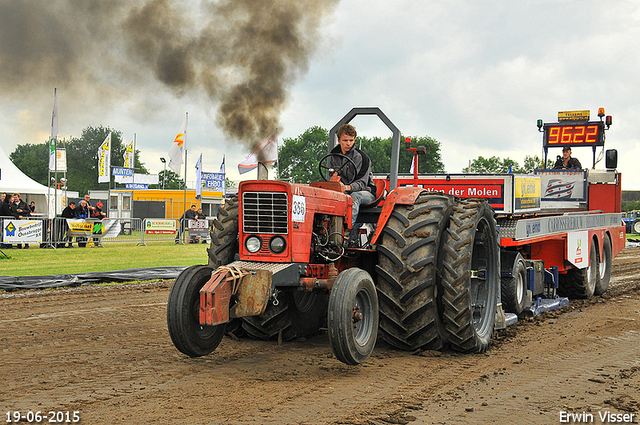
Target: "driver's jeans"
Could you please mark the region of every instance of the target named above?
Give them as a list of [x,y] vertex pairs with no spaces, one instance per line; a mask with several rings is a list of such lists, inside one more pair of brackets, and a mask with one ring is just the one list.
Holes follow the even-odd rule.
[[353,198],[352,215],[352,227],[356,222],[361,204],[363,206],[372,204],[375,200],[374,196],[371,192],[367,190],[362,190],[364,191],[353,192],[349,195]]

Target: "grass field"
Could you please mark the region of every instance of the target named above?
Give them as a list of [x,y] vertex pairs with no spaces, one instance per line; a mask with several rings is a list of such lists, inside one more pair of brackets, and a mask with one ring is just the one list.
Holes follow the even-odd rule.
[[28,249],[11,249],[3,250],[9,258],[0,255],[0,275],[11,276],[33,276],[110,271],[137,268],[171,266],[187,266],[199,264],[207,264],[208,259],[206,249],[208,244],[193,244],[177,245],[172,242],[151,242],[146,246],[138,246],[134,243],[123,242],[115,243],[105,243],[104,248],[92,247],[79,248],[74,242],[73,248],[43,249],[34,244]]

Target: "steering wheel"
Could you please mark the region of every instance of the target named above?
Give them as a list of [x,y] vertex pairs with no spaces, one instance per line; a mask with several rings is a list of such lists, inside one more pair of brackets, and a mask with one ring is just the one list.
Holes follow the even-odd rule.
[[[346,185],[350,184],[354,181],[357,174],[356,169],[356,165],[354,161],[350,158],[343,154],[339,153],[330,153],[322,158],[319,163],[319,171],[321,176],[324,181],[329,181],[334,172],[340,174],[340,172],[350,164],[353,166],[353,175],[345,178],[341,176],[341,182]],[[336,169],[329,167],[328,163],[330,157],[343,158],[341,159],[347,160],[341,166]],[[329,178],[327,178],[327,174],[329,174]]]

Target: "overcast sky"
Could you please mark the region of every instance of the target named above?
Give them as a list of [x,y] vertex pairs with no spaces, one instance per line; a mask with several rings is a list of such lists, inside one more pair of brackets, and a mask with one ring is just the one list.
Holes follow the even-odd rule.
[[[316,7],[320,2],[291,1],[301,14],[315,14],[314,19],[298,17],[308,36],[298,51],[285,58],[284,97],[278,99],[279,140],[296,136],[315,124],[329,129],[354,106],[379,106],[406,136],[431,136],[440,142],[442,159],[448,172],[459,172],[478,156],[510,158],[522,164],[526,155],[542,155],[542,134],[537,131],[536,119],[554,123],[560,110],[589,110],[594,121],[601,106],[614,118],[604,148],[618,150],[624,190],[640,190],[638,121],[640,117],[640,62],[640,1],[506,1],[441,0],[421,1],[342,0],[323,8]],[[181,25],[181,36],[207,33],[210,38],[202,45],[196,66],[215,69],[205,82],[201,71],[192,86],[182,86],[155,68],[160,57],[146,54],[154,48],[158,26],[148,29],[149,11],[138,7],[135,21],[126,1],[114,1],[115,9],[106,22],[98,6],[78,12],[78,4],[95,6],[101,2],[53,1],[44,12],[36,0],[0,4],[0,100],[0,146],[8,154],[19,144],[44,142],[49,137],[54,86],[58,88],[59,137],[79,136],[84,127],[103,125],[122,131],[125,141],[137,134],[137,147],[147,168],[154,172],[163,170],[159,158],[165,156],[188,110],[188,181],[195,180],[195,160],[203,152],[203,171],[217,171],[225,154],[229,179],[238,180],[237,163],[250,153],[250,147],[233,139],[221,126],[219,109],[230,86],[242,79],[229,63],[249,56],[228,54],[260,41],[242,37],[229,42],[225,33],[206,30],[217,21],[201,11],[206,2],[167,2],[181,10],[179,19],[157,22]],[[391,134],[377,119],[366,117],[353,122],[361,135],[387,137]],[[592,165],[591,150],[574,148],[573,154],[586,166]],[[45,26],[50,29],[29,43],[19,42]],[[256,93],[268,105],[273,92]],[[27,58],[23,65],[4,71],[8,65]],[[135,49],[122,40],[136,39]],[[164,4],[163,0],[149,0],[147,4]],[[244,2],[213,2],[214,6]],[[123,33],[118,26],[126,24],[128,29]],[[308,11],[301,4],[315,4]],[[209,13],[220,13],[218,9],[208,8]],[[242,177],[255,178],[254,171]],[[284,26],[298,22],[283,20]],[[561,152],[551,150],[552,159]],[[11,3],[25,6],[18,10]]]

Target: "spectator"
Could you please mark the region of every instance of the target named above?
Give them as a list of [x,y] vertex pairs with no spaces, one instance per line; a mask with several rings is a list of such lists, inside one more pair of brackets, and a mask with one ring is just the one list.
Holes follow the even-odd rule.
[[28,217],[30,214],[30,210],[28,206],[25,202],[20,199],[20,194],[18,193],[14,193],[13,198],[13,204],[14,202],[16,212],[22,217],[19,218]]
[[[14,201],[14,195],[6,194],[1,206],[0,207],[0,216],[4,217],[8,217],[12,218],[19,219],[23,218],[17,211],[16,205]],[[12,248],[12,244],[3,244],[2,247],[7,249]],[[20,244],[16,244],[17,248],[19,249],[23,246]]]
[[[180,241],[186,226],[188,226],[188,220],[193,220],[197,218],[196,205],[191,205],[190,209],[186,210],[180,218],[180,222],[177,235],[176,234],[175,242],[177,245]],[[190,243],[194,243],[191,240]]]
[[29,209],[31,214],[36,213],[35,201],[31,201],[29,205]]
[[[64,234],[68,232],[69,227],[65,219],[64,221],[64,226],[60,228],[62,229],[60,240],[63,240],[63,246],[68,248],[72,248],[72,237]],[[75,211],[76,204],[72,200],[68,205],[62,212],[62,217],[66,219],[72,219],[76,218],[74,209]]]
[[96,208],[91,204],[90,199],[90,195],[86,194],[84,197],[84,201],[86,202],[86,206],[88,210],[88,217],[91,217],[92,215],[92,211]]
[[[79,204],[75,209],[75,215],[76,219],[85,219],[89,218],[89,211],[86,200],[82,200]],[[88,238],[84,237],[75,237],[79,247],[85,247],[87,242]]]
[[[93,210],[90,210],[90,214],[92,219],[99,220],[106,218],[106,213],[105,215],[102,211],[103,204],[99,201],[94,208]],[[96,237],[95,237],[91,240],[93,240],[93,246],[97,247],[98,246],[102,246],[101,243],[100,239]],[[85,201],[86,199],[88,197],[85,197]]]

